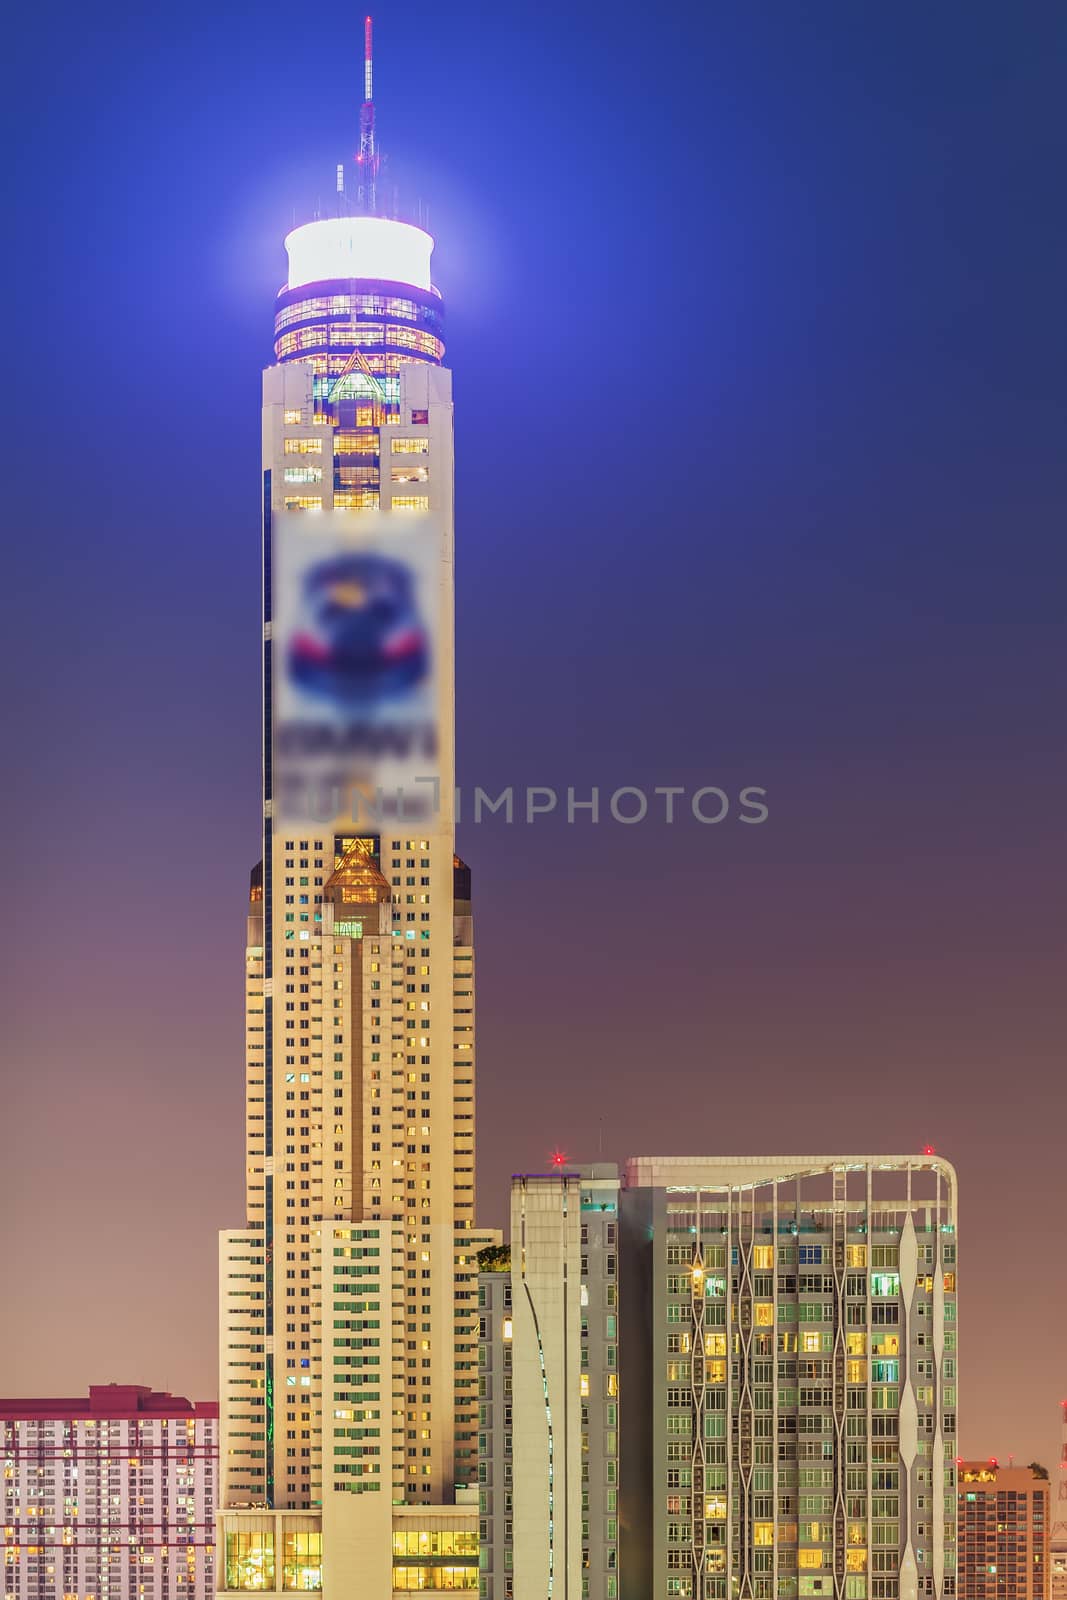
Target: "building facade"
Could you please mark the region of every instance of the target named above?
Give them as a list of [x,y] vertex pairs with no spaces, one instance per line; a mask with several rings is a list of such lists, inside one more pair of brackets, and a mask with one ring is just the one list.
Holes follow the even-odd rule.
[[1049,1600],[1050,1483],[1044,1468],[1001,1467],[995,1459],[984,1461],[961,1460],[957,1464],[959,1524],[959,1594],[962,1600]]
[[483,1592],[492,1596],[699,1600],[909,1600],[956,1595],[957,1222],[955,1173],[936,1156],[906,1157],[638,1159],[590,1193],[587,1173],[520,1179],[513,1184],[511,1273],[505,1289],[495,1274],[483,1274]]
[[1050,1588],[1051,1600],[1067,1600],[1067,1400],[1061,1403],[1061,1437],[1060,1458],[1057,1472],[1055,1501],[1051,1508],[1052,1523],[1050,1537]]
[[513,1485],[514,1481],[512,1284],[509,1252],[499,1256],[479,1275],[479,1482],[480,1592],[484,1597],[514,1595]]
[[956,1179],[952,1166],[936,1157],[637,1158],[629,1163],[620,1204],[623,1416],[620,1510],[624,1529],[622,1594],[765,1600],[831,1595],[836,1600],[915,1600],[918,1595],[953,1596],[956,1583]]
[[618,1169],[605,1164],[541,1175],[521,1175],[512,1179],[510,1270],[495,1267],[480,1276],[480,1482],[482,1594],[497,1600],[581,1600],[582,1595],[614,1600],[619,1593]]
[[298,227],[285,239],[290,268],[275,313],[275,363],[263,376],[263,854],[251,877],[246,954],[246,1219],[222,1235],[220,1371],[226,1588],[244,1590],[325,1589],[368,1596],[477,1585],[477,1250],[494,1237],[474,1230],[474,982],[470,871],[454,854],[452,377],[442,366],[442,301],[430,278],[430,234],[375,210],[373,104],[365,104],[355,210],[339,193],[338,215]]
[[219,1455],[218,1408],[135,1385],[91,1386],[86,1398],[0,1400],[0,1430],[3,1452],[4,1600],[203,1600],[216,1592],[215,1541]]

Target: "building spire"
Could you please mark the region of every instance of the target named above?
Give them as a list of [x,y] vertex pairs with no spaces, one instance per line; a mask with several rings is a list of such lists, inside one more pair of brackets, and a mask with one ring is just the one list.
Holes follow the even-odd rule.
[[380,169],[380,156],[377,148],[375,128],[375,111],[373,95],[373,26],[371,16],[366,16],[364,26],[363,100],[360,112],[360,145],[357,157],[358,177],[358,201],[360,210],[373,215],[377,210],[377,182]]

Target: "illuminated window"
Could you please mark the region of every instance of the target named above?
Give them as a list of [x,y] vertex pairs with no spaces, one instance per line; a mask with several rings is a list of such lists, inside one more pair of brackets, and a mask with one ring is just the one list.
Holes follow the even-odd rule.
[[322,454],[322,437],[302,438],[287,437],[284,442],[284,454]]
[[283,1589],[287,1591],[304,1592],[322,1590],[322,1532],[302,1531],[283,1534]]
[[270,1590],[275,1587],[274,1532],[243,1532],[226,1534],[226,1586],[230,1589],[244,1591]]
[[895,1356],[899,1354],[899,1335],[895,1333],[877,1333],[872,1336],[872,1353],[877,1356]]
[[774,1270],[774,1247],[769,1245],[758,1245],[753,1247],[752,1254],[752,1265],[755,1270]]
[[821,1569],[823,1562],[823,1550],[803,1548],[797,1551],[798,1565],[801,1569]]
[[367,429],[338,431],[334,437],[334,450],[337,455],[353,454],[378,455],[380,441],[378,431],[372,428]]
[[849,1355],[854,1356],[864,1355],[866,1351],[866,1343],[867,1337],[866,1332],[848,1332],[847,1337],[847,1350]]
[[413,350],[438,362],[444,354],[444,342],[426,331],[410,328],[398,328],[390,325],[386,330],[385,342],[390,345]]
[[580,1394],[582,1398],[587,1398],[590,1393],[590,1382],[588,1373],[582,1373],[580,1376]]
[[707,1520],[725,1520],[727,1513],[727,1504],[725,1496],[716,1495],[707,1497],[705,1504],[705,1516]]
[[947,1271],[944,1275],[944,1280],[943,1285],[945,1292],[955,1292],[956,1288],[956,1275],[954,1271]]
[[773,1545],[774,1526],[772,1522],[757,1522],[753,1523],[753,1542],[755,1546],[769,1546]]
[[286,467],[283,480],[287,483],[309,483],[322,481],[322,467],[307,465],[309,466]]
[[900,1292],[900,1279],[898,1273],[890,1272],[874,1272],[871,1276],[871,1292],[873,1296],[882,1297],[897,1297]]
[[417,512],[428,511],[429,507],[429,496],[410,495],[412,496],[394,496],[391,503],[393,510],[397,510]]
[[299,425],[302,419],[302,413],[300,409],[288,409],[284,411],[283,421],[287,425]]
[[513,1328],[512,1318],[508,1317],[503,1318],[502,1335],[503,1341],[508,1341],[512,1340]]
[[287,511],[322,509],[322,496],[285,496],[284,506]]
[[865,1243],[847,1245],[846,1258],[847,1266],[851,1268],[865,1268],[867,1264],[867,1247]]
[[392,467],[390,476],[392,483],[427,482],[429,477],[428,468],[422,465],[408,465],[397,467]]
[[379,508],[379,495],[376,488],[365,488],[356,490],[340,490],[334,493],[334,509],[355,510],[373,510]]
[[[705,1338],[705,1355],[710,1356],[726,1356],[726,1333],[706,1333]],[[685,1336],[686,1340],[685,1348],[688,1348],[688,1336]]]
[[865,1382],[866,1376],[866,1361],[853,1359],[847,1362],[847,1382],[853,1384],[861,1384]]
[[756,1326],[769,1327],[774,1325],[774,1311],[773,1304],[769,1302],[757,1302],[754,1308],[754,1322]]
[[802,1348],[805,1353],[818,1353],[821,1349],[821,1343],[822,1335],[817,1331],[805,1331],[802,1336]]
[[398,1559],[417,1557],[454,1556],[477,1556],[479,1547],[477,1531],[461,1529],[435,1528],[431,1529],[411,1529],[393,1532],[393,1555]]
[[850,1572],[865,1572],[867,1565],[867,1548],[851,1547],[846,1551],[846,1569]]
[[391,453],[396,454],[421,454],[428,453],[429,447],[429,438],[396,437],[391,440]]
[[724,1383],[726,1379],[726,1362],[722,1360],[712,1360],[707,1363],[707,1382],[712,1383]]
[[422,1565],[402,1566],[393,1566],[392,1584],[395,1591],[401,1592],[433,1590],[477,1590],[479,1585],[479,1575],[477,1566],[426,1566]]

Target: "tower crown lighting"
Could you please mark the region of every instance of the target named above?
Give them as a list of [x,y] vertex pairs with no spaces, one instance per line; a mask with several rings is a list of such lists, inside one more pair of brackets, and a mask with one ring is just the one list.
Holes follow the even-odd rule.
[[360,144],[355,159],[355,191],[346,190],[346,165],[337,166],[337,214],[304,223],[287,234],[288,274],[276,301],[274,352],[278,362],[309,362],[314,370],[314,400],[321,407],[358,392],[370,396],[396,417],[402,368],[412,364],[440,364],[444,353],[442,297],[432,282],[431,267],[434,239],[422,225],[383,214],[378,202],[382,165],[375,134],[371,21],[367,17],[364,32],[363,99],[360,111]]
[[293,289],[320,282],[358,279],[399,283],[431,292],[430,258],[435,243],[431,235],[415,225],[375,215],[353,215],[314,221],[295,228],[284,240],[289,257],[288,288]]

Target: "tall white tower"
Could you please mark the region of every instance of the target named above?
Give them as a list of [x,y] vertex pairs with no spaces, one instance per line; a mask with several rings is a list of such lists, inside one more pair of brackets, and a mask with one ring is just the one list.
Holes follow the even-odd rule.
[[226,1588],[263,1591],[319,1587],[369,1598],[418,1587],[477,1587],[477,1249],[491,1236],[474,1234],[474,1040],[470,872],[454,854],[453,451],[451,374],[442,367],[441,300],[429,276],[433,239],[421,228],[379,213],[368,21],[355,211],[339,183],[339,215],[297,228],[288,237],[289,276],[277,299],[275,356],[263,382],[263,859],[252,875],[246,959],[246,1226],[222,1235],[221,1334],[222,1532]]

